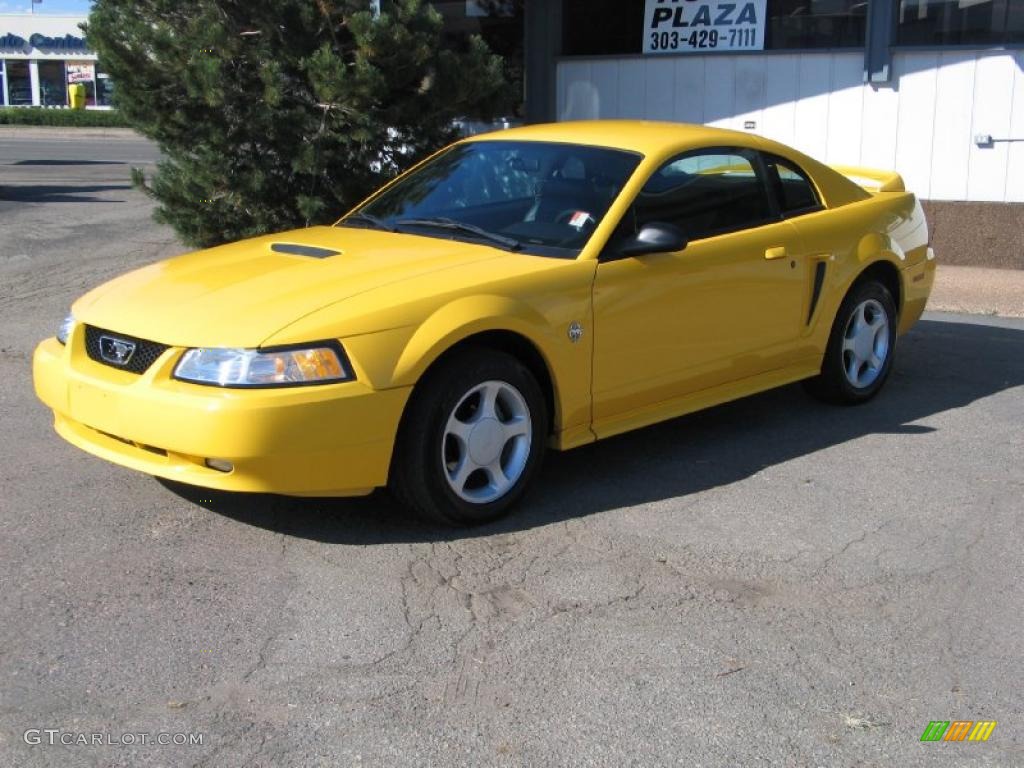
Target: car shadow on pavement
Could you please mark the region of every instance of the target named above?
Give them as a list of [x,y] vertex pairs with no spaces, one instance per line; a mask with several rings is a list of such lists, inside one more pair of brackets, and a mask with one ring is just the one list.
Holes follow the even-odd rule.
[[50,159],[32,159],[30,160],[23,160],[10,164],[15,167],[28,166],[55,167],[80,166],[97,166],[120,165],[126,165],[126,161],[95,160],[73,159],[62,160]]
[[53,203],[70,202],[74,203],[93,202],[113,203],[125,201],[92,196],[88,193],[131,190],[132,184],[92,184],[80,185],[66,183],[62,184],[34,185],[18,184],[0,186],[0,202]]
[[[509,518],[472,529],[442,528],[419,522],[395,504],[383,490],[363,499],[306,499],[210,491],[167,481],[160,482],[186,500],[238,521],[298,537],[328,543],[364,545],[399,542],[454,540],[528,529],[624,507],[685,496],[738,481],[769,467],[870,434],[918,435],[936,431],[926,423],[929,416],[960,407],[1024,383],[1024,330],[963,322],[923,320],[901,340],[896,366],[884,391],[867,405],[846,408],[822,404],[807,396],[799,384],[785,387],[563,453],[550,452],[536,484]],[[908,450],[907,464],[921,465],[928,457]]]

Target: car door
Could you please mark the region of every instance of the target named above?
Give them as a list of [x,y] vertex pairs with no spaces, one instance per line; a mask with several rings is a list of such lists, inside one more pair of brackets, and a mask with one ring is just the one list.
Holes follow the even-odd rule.
[[[667,162],[650,177],[609,243],[596,271],[593,302],[595,337],[593,380],[594,429],[601,435],[601,423],[682,396],[786,366],[793,361],[808,277],[799,234],[781,215],[766,182],[766,167],[756,152],[742,148],[716,148],[687,153]],[[690,239],[684,251],[617,259],[616,240],[635,232],[650,222],[667,222],[680,227]]]

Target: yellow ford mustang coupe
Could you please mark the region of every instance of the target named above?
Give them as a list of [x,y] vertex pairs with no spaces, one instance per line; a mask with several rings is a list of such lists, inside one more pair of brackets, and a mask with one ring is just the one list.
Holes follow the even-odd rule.
[[897,338],[919,319],[932,286],[935,264],[921,207],[896,173],[826,166],[782,145],[747,134],[680,124],[600,121],[526,127],[457,142],[392,182],[335,224],[256,238],[155,263],[102,285],[78,300],[56,336],[41,342],[34,356],[35,391],[54,412],[56,431],[76,446],[113,462],[173,480],[218,489],[311,496],[363,494],[388,485],[404,503],[435,520],[467,525],[500,517],[522,496],[548,447],[562,450],[801,379],[813,394],[839,403],[861,403],[878,393],[892,368]]

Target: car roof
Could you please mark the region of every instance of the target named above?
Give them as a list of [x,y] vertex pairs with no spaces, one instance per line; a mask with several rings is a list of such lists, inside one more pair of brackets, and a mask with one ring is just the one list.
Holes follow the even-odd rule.
[[590,120],[529,125],[470,137],[469,141],[484,140],[518,140],[584,144],[640,152],[646,155],[657,155],[670,151],[716,145],[760,148],[759,138],[754,135],[726,129],[683,123],[633,120]]

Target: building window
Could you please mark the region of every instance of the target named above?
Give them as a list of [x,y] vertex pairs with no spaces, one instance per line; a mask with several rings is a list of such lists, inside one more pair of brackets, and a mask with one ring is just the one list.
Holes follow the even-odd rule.
[[1024,3],[1018,2],[1008,2],[1007,17],[1007,30],[1006,43],[1020,43],[1024,42]]
[[[760,20],[765,26],[765,49],[861,48],[865,45],[867,2],[863,0],[767,0],[767,19]],[[645,0],[563,0],[563,54],[584,56],[634,54],[642,53],[644,32]]]
[[104,70],[101,64],[97,62],[96,69],[96,79],[95,83],[96,93],[96,102],[97,106],[108,107],[113,107],[113,101],[114,85],[109,75]]
[[901,0],[898,11],[897,44],[911,46],[971,45],[998,45],[1024,42],[1024,4],[1016,0]]
[[865,46],[867,3],[863,0],[769,0],[765,47],[769,49],[854,48]]
[[[458,48],[466,48],[470,35],[480,35],[491,50],[504,58],[506,77],[512,85],[512,102],[504,107],[507,117],[519,113],[522,109],[524,89],[524,44],[525,38],[524,15],[524,0],[430,0],[430,4],[444,17],[444,35],[447,45]],[[388,5],[386,1],[381,7],[386,12]]]
[[69,84],[81,84],[85,86],[86,92],[86,107],[96,106],[95,64],[91,62],[80,62],[66,61],[67,80]]
[[563,8],[563,54],[568,55],[582,55],[636,54],[641,52],[644,30],[645,0],[565,0]]
[[40,61],[38,65],[40,96],[40,106],[67,106],[68,102],[67,95],[67,86],[65,70],[65,65],[63,61]]
[[31,80],[28,60],[7,60],[7,67],[8,105],[13,106],[29,106],[33,104]]

